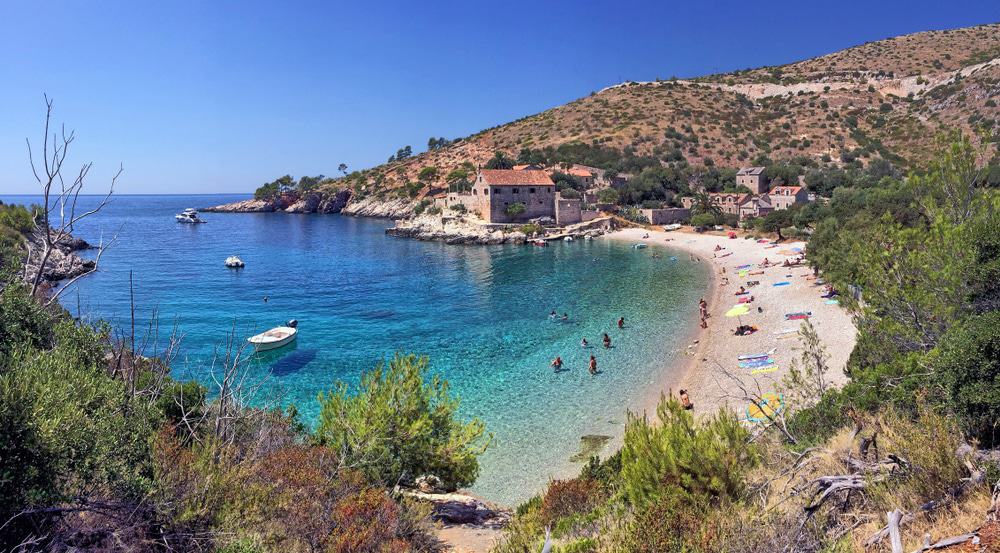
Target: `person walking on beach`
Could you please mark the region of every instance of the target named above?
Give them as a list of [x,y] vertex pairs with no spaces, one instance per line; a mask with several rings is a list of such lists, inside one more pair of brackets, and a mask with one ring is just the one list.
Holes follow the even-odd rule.
[[603,344],[604,348],[608,349],[611,348],[611,340],[608,334],[604,332],[603,337]]
[[557,356],[550,364],[551,368],[552,366],[555,372],[557,373],[561,371],[563,364],[563,363],[560,356]]
[[596,375],[598,371],[597,366],[597,362],[595,356],[591,355],[590,357],[588,370],[591,375]]
[[622,317],[620,317],[617,322],[617,325],[619,329],[623,329],[624,327],[624,318]]

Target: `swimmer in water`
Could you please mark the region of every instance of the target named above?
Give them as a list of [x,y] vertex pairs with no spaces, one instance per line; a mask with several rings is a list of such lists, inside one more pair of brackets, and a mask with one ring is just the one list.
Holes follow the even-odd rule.
[[557,317],[557,312],[554,310],[552,310],[549,315],[549,318],[552,319],[556,319]]
[[611,347],[611,340],[608,334],[604,332],[603,337],[603,346],[607,349]]
[[569,319],[569,317],[567,313],[563,313],[562,317],[562,321],[568,321]]
[[621,316],[617,322],[617,325],[619,329],[623,329],[624,327],[624,318],[622,317]]
[[582,338],[581,342],[581,346],[582,348],[586,348],[589,347],[589,344],[586,338]]
[[563,363],[560,356],[557,356],[550,364],[551,368],[552,366],[555,372],[560,372],[562,368],[563,364]]

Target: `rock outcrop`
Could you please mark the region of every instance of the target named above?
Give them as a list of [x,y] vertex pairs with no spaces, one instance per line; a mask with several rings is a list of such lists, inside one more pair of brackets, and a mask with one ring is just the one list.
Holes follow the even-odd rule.
[[403,491],[404,495],[416,500],[429,503],[432,509],[432,519],[447,524],[473,525],[477,527],[500,528],[506,525],[510,519],[510,512],[499,508],[475,497],[459,493],[428,493],[417,491]]
[[[491,245],[511,243],[522,244],[528,241],[529,237],[519,230],[503,230],[461,217],[454,217],[434,215],[424,215],[406,220],[397,220],[394,227],[386,229],[386,235],[432,241],[441,241],[451,244],[472,244]],[[618,222],[610,217],[602,217],[587,222],[569,226],[537,238],[544,240],[557,240],[569,237],[575,239],[596,237],[617,228]]]
[[249,213],[272,212],[276,210],[274,203],[264,200],[250,199],[212,207],[201,208],[201,211],[208,212],[241,213]]
[[307,194],[300,198],[291,199],[286,197],[269,200],[250,199],[217,206],[202,208],[206,212],[239,213],[255,213],[278,212],[306,214],[311,213],[329,214],[338,213],[349,215],[371,217],[400,218],[412,215],[416,202],[403,199],[391,199],[387,200],[371,197],[353,201],[353,196],[350,190],[345,189],[333,192],[316,192]]
[[[75,252],[93,248],[90,244],[82,239],[70,236],[66,236],[56,244],[45,263],[45,267],[42,273],[42,280],[49,282],[55,282],[76,277],[94,270],[96,266],[95,261],[81,258]],[[26,263],[25,277],[28,282],[33,281],[42,261],[44,235],[37,232],[27,237],[30,247],[30,256]]]
[[349,215],[369,217],[391,218],[396,219],[412,216],[416,203],[410,200],[400,199],[392,199],[386,200],[370,197],[355,201],[348,202],[346,206],[342,209],[341,213]]

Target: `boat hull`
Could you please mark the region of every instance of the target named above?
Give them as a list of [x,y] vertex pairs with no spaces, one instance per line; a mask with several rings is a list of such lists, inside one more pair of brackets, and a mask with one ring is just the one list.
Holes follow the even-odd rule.
[[246,339],[257,351],[264,351],[271,350],[283,347],[293,342],[297,336],[297,330],[289,327],[279,327]]

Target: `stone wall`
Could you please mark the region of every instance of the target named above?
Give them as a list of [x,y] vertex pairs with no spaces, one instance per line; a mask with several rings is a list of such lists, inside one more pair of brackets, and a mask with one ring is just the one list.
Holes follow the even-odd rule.
[[639,211],[649,220],[650,224],[658,225],[662,225],[678,223],[686,221],[690,218],[690,209],[686,208],[665,208],[661,209],[643,209]]
[[555,202],[555,220],[558,225],[563,226],[581,222],[581,200],[577,199],[563,198],[557,195]]

